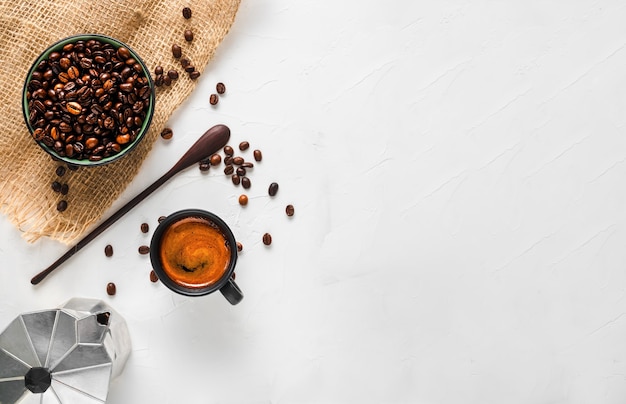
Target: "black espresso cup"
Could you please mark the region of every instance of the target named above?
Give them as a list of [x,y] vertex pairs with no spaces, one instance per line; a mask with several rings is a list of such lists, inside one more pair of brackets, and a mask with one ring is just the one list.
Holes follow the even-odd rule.
[[203,296],[219,290],[232,306],[243,300],[243,293],[232,278],[237,258],[237,246],[233,233],[224,221],[213,213],[199,209],[188,209],[176,212],[165,218],[157,227],[152,237],[150,248],[150,258],[153,269],[162,283],[174,292],[189,296]]

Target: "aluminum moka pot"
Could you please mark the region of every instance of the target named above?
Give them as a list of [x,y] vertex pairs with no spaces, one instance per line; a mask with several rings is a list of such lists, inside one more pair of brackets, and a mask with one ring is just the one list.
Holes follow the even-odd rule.
[[83,404],[106,403],[110,381],[121,373],[131,350],[130,338],[125,320],[107,304],[99,300],[80,298],[73,298],[59,308],[22,314],[13,320],[0,335],[0,404],[60,403]]

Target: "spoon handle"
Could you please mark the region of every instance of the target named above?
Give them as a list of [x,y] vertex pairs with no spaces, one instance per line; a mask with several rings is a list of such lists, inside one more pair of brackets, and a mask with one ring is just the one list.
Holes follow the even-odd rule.
[[216,125],[203,134],[189,149],[171,169],[127,203],[120,208],[107,219],[82,238],[78,243],[71,248],[51,265],[36,275],[31,280],[31,284],[35,285],[38,284],[64,262],[88,244],[99,235],[168,180],[182,170],[217,152],[227,143],[230,136],[230,129],[224,125]]

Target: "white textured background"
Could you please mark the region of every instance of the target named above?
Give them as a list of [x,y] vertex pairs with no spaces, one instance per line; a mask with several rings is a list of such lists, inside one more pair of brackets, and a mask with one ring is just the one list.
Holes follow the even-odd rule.
[[[623,1],[460,1],[420,2],[243,0],[236,22],[188,102],[172,117],[173,140],[158,142],[136,179],[116,206],[120,206],[166,171],[201,133],[217,122],[231,126],[233,145],[244,139],[264,152],[264,161],[253,168],[249,207],[241,209],[236,201],[240,191],[215,170],[206,175],[192,168],[173,180],[67,263],[39,287],[30,286],[30,277],[56,259],[67,247],[45,240],[29,246],[3,216],[0,220],[0,329],[21,312],[53,307],[76,295],[105,299],[127,318],[134,348],[124,373],[112,383],[108,403],[339,403],[496,404],[625,403],[626,399],[626,7]],[[236,277],[246,296],[242,304],[232,307],[218,294],[200,298],[184,298],[148,281],[149,258],[137,255],[137,247],[150,241],[138,228],[144,220],[155,226],[157,217],[188,207],[202,207],[223,216],[243,244]],[[217,81],[226,82],[227,92],[215,109],[207,103]],[[280,182],[277,198],[265,196],[270,181]],[[118,295],[108,298],[104,286],[111,280],[118,285]],[[294,203],[297,214],[290,220],[283,214],[286,203]],[[267,230],[275,237],[268,249],[259,240]],[[114,245],[115,255],[108,260],[102,251],[107,242]]]

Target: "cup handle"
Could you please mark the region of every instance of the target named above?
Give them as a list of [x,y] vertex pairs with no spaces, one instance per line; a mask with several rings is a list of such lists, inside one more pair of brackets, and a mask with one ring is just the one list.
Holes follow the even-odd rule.
[[241,290],[232,278],[229,278],[228,282],[219,290],[230,304],[235,305],[239,303],[243,298],[243,294]]

